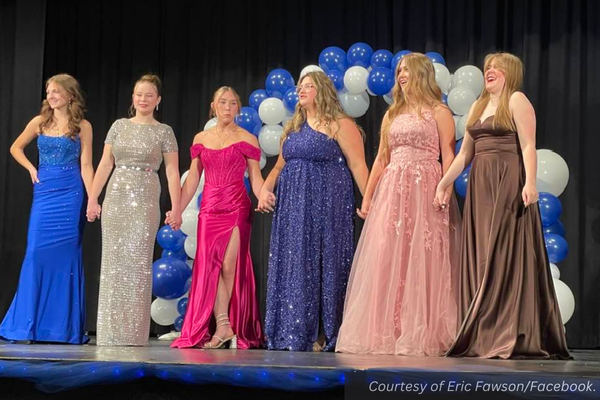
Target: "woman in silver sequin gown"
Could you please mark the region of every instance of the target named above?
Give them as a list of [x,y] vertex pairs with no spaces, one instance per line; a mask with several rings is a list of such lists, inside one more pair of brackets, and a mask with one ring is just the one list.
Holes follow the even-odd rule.
[[[171,127],[157,122],[152,115],[160,100],[160,79],[151,75],[142,77],[135,85],[133,97],[135,116],[131,119],[119,119],[112,126],[106,138],[104,151],[93,186],[87,210],[88,220],[92,221],[102,215],[102,255],[97,329],[97,346],[147,346],[150,324],[150,312],[152,296],[152,262],[155,239],[160,222],[160,182],[156,172],[164,157],[171,201],[173,205],[169,220],[174,229],[178,229],[181,223],[181,213],[178,209],[180,195],[178,161],[178,147]],[[98,197],[115,165],[115,170],[109,182],[102,209],[98,203]]]

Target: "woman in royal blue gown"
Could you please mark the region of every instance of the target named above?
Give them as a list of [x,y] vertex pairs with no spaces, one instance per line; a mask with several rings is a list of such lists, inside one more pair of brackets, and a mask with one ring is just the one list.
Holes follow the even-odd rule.
[[[33,202],[30,215],[25,258],[22,265],[18,287],[11,305],[0,326],[0,337],[10,340],[36,342],[53,342],[81,344],[88,340],[84,330],[85,317],[84,278],[81,250],[82,234],[84,222],[84,200],[93,180],[92,151],[92,128],[90,123],[84,119],[84,100],[77,81],[69,75],[61,74],[50,78],[46,85],[46,96],[39,115],[32,119],[11,147],[10,152],[17,162],[29,171],[33,185]],[[26,146],[36,138],[39,152],[38,169],[28,160],[23,151]]]

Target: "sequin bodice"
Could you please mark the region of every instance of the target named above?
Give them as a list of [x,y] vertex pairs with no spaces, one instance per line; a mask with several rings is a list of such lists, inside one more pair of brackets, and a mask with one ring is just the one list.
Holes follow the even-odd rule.
[[74,165],[78,164],[79,154],[80,156],[81,144],[79,138],[74,139],[63,136],[48,136],[41,133],[38,137],[37,143],[39,154],[39,167],[54,166],[59,166]]
[[326,135],[313,129],[305,122],[302,126],[299,132],[291,132],[283,144],[283,156],[286,162],[297,160],[302,160],[316,162],[334,162],[346,164],[346,162],[340,147],[337,141],[330,138]]
[[426,110],[422,112],[422,116],[410,114],[399,114],[393,121],[390,128],[389,141],[392,162],[399,160],[423,160],[425,159],[438,160],[440,153],[440,147],[437,124],[431,111]]

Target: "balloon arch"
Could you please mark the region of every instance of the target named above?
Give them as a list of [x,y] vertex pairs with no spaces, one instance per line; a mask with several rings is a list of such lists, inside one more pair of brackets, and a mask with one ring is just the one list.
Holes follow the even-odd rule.
[[[368,111],[372,97],[382,97],[388,104],[392,103],[391,91],[394,85],[394,72],[401,59],[412,51],[402,50],[395,54],[385,49],[374,51],[368,44],[359,42],[352,45],[347,52],[336,46],[328,47],[320,53],[318,65],[308,65],[300,72],[300,77],[311,71],[322,71],[330,78],[338,92],[341,105],[347,114],[355,119],[361,117]],[[161,228],[158,234],[158,242],[164,250],[162,257],[153,264],[153,293],[157,298],[152,304],[151,315],[156,324],[168,326],[174,324],[177,330],[181,329],[187,305],[187,293],[190,286],[192,261],[196,254],[198,212],[204,184],[204,175],[202,175],[196,194],[182,215],[183,223],[181,231],[172,231],[168,225]],[[565,228],[559,219],[563,206],[558,198],[563,192],[569,180],[569,169],[563,158],[549,149],[538,149],[537,188],[539,192],[539,204],[548,256],[563,323],[567,323],[574,311],[575,301],[573,294],[567,285],[560,280],[560,271],[557,265],[567,257],[568,245],[565,239]],[[266,158],[279,155],[283,126],[292,116],[298,100],[295,83],[291,74],[286,69],[274,69],[267,76],[264,89],[257,89],[250,94],[248,102],[250,106],[242,107],[235,121],[238,125],[257,136],[262,152],[260,163],[261,170],[266,164]],[[456,153],[460,148],[465,131],[468,111],[484,88],[484,77],[481,69],[471,65],[462,66],[451,73],[447,67],[443,56],[435,52],[426,52],[426,56],[434,63],[436,81],[443,93],[442,100],[453,112],[456,125]],[[470,169],[470,165],[455,182],[456,193],[465,197]],[[204,131],[216,125],[214,117],[205,124]],[[182,186],[187,176],[186,170],[181,179]],[[250,192],[250,186],[246,177],[246,187]]]

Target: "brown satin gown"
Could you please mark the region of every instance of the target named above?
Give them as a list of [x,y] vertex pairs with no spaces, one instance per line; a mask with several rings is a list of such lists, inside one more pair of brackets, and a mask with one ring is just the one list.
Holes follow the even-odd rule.
[[456,340],[445,355],[459,357],[557,359],[570,359],[545,246],[539,209],[537,203],[525,208],[522,199],[522,190],[525,183],[525,170],[517,133],[493,128],[492,116],[482,122],[478,121],[468,130],[475,143],[475,154],[469,179],[463,214],[463,223],[460,286],[458,304],[459,331]]

